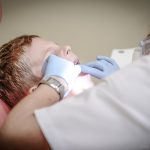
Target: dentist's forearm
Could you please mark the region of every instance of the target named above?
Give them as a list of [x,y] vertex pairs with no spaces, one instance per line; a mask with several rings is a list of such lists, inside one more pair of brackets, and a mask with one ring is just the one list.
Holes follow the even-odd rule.
[[26,97],[17,104],[10,113],[0,132],[0,149],[16,149],[14,150],[26,149],[30,150],[31,149],[37,150],[46,149],[50,149],[48,144],[43,136],[37,123],[34,116],[34,110],[37,109],[47,106],[49,106],[59,101],[59,96],[57,92],[52,88],[46,85],[42,84],[32,93],[32,94]]

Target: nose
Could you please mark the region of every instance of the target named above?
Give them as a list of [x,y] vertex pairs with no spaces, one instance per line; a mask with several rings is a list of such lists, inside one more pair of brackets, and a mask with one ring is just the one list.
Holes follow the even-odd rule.
[[75,65],[80,64],[79,58],[77,56],[76,59],[75,58],[74,63]]
[[65,55],[65,56],[67,59],[68,60],[72,62],[76,65],[76,64],[80,64],[79,57],[78,59],[77,55],[72,52],[71,47],[72,46],[67,45],[66,44],[63,48]]

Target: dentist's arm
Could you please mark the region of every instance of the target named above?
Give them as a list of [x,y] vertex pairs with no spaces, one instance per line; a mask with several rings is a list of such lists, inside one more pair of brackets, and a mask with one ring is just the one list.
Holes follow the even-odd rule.
[[[50,86],[46,84],[40,84],[38,88],[31,94],[27,96],[16,105],[12,110],[8,116],[7,120],[6,121],[0,130],[0,149],[3,150],[42,150],[50,149],[50,148],[45,139],[35,119],[34,115],[34,111],[43,107],[52,105],[56,103],[60,100],[60,94],[55,88]],[[47,77],[56,77],[54,78],[63,85],[65,89],[64,91],[67,91],[68,87],[73,80],[79,75],[80,71],[81,71],[79,66],[76,66],[71,62],[65,60],[56,56],[51,56],[48,60],[48,62],[44,76],[44,78]]]
[[33,114],[35,109],[38,109],[47,106],[49,106],[59,101],[59,96],[57,92],[52,88],[51,88],[46,85],[42,84],[31,94],[26,97],[14,107],[8,116],[8,117],[2,128],[0,130],[0,149],[3,150],[42,150],[40,149],[46,150],[50,149],[50,148],[41,132],[39,127],[35,119],[34,114]]

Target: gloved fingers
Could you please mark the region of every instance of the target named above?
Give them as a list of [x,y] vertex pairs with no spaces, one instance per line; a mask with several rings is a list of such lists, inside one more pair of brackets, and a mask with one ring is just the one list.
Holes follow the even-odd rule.
[[117,69],[119,69],[119,67],[116,61],[113,59],[109,57],[103,56],[97,56],[97,60],[102,61],[100,60],[105,60],[111,64],[111,65]]
[[81,72],[86,73],[88,74],[90,71],[89,67],[85,65],[80,65],[81,69]]
[[103,66],[101,62],[99,61],[93,61],[88,63],[87,63],[84,65],[91,67],[91,68],[95,68],[100,70],[103,71]]
[[81,73],[81,69],[80,65],[75,65],[75,69],[77,74],[80,74]]
[[89,66],[100,70],[103,71],[111,67],[113,67],[113,65],[109,62],[103,59],[102,60],[93,62],[87,65]]
[[109,62],[105,60],[101,60],[100,63],[104,65],[103,66],[104,69],[112,67],[113,65]]
[[115,64],[117,62],[113,61],[115,60],[111,58],[106,56],[97,56],[97,58],[95,59],[100,60],[104,60],[112,64]]
[[71,74],[70,76],[66,75],[64,76],[69,77],[67,79],[70,84],[72,84],[72,81],[73,83],[76,78],[77,76],[78,78],[78,76],[81,72],[81,67],[78,65],[74,65],[74,67],[72,68],[70,68],[69,72],[70,70]]
[[104,72],[98,69],[94,68],[84,65],[80,65],[81,69],[81,72],[89,74],[97,78],[102,78],[104,76]]

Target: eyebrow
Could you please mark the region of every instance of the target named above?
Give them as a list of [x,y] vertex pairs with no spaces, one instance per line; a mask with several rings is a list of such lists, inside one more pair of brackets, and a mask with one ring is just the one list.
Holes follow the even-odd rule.
[[52,42],[56,45],[58,46],[60,45],[56,42]]
[[[52,41],[48,41],[52,44],[56,44],[55,45],[59,46],[58,43]],[[52,47],[53,46],[48,46],[47,50],[48,49]]]

